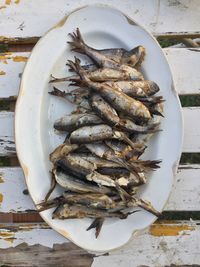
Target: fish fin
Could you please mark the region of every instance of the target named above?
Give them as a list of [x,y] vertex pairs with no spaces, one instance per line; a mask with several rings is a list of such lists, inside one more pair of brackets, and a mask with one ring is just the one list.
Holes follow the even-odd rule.
[[97,239],[99,235],[105,219],[104,217],[99,217],[101,218],[95,218],[91,224],[86,230],[87,231],[92,229],[95,228],[96,230],[95,235]]
[[156,169],[161,167],[157,164],[159,164],[163,161],[159,160],[148,160],[144,161],[141,161],[142,165],[145,167],[155,170]]
[[67,93],[58,89],[55,87],[53,87],[53,91],[49,92],[49,94],[60,97],[65,97],[65,96]]
[[160,112],[155,109],[151,109],[153,110],[150,109],[150,112],[154,115],[157,115],[163,117],[165,116]]

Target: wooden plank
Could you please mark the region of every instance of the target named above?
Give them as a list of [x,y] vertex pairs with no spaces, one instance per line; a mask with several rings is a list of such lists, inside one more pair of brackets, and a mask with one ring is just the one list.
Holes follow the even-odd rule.
[[79,248],[59,235],[54,231],[50,229],[44,224],[38,224],[26,225],[20,224],[1,226],[0,233],[0,260],[1,264],[6,264],[6,266],[33,266],[33,262],[35,266],[51,267],[56,265],[65,267],[74,266],[87,266],[98,267],[102,266],[121,267],[157,266],[161,267],[172,266],[200,266],[200,259],[199,255],[200,245],[199,241],[200,235],[200,231],[199,221],[195,222],[183,221],[170,222],[154,223],[151,227],[136,234],[132,237],[128,244],[120,248],[108,253],[100,254],[91,253]]
[[15,146],[14,141],[14,112],[6,112],[2,111],[1,113],[0,111],[0,156],[11,156],[16,154]]
[[[164,210],[167,211],[200,211],[200,200],[199,196],[200,188],[200,165],[182,165],[180,166],[175,180],[173,189],[167,204]],[[15,167],[11,168],[0,168],[0,211],[4,213],[16,213],[29,212],[29,210],[35,210],[34,205],[30,197],[27,193],[25,181],[23,173],[20,167]]]
[[174,81],[176,90],[180,95],[195,94],[200,94],[200,75],[195,71],[199,69],[200,69],[200,48],[196,49],[192,48],[184,48],[186,49],[180,48],[166,48],[168,49],[164,49],[165,54],[168,60],[170,66]]
[[180,165],[175,180],[173,188],[166,206],[164,210],[167,211],[173,210],[174,211],[199,211],[200,209],[200,200],[199,196],[200,188],[200,165],[195,164],[197,165]]
[[[200,152],[200,124],[196,123],[198,121],[200,114],[200,107],[185,107],[184,109],[183,107],[184,129],[184,139],[182,152]],[[14,142],[14,128],[13,130],[14,123],[13,121],[14,117],[14,113],[12,112],[0,112],[0,156],[11,156],[16,155],[15,147]]]
[[1,87],[0,94],[0,98],[12,98],[17,97],[19,88],[21,75],[23,71],[25,64],[30,53],[22,53],[24,52],[18,53],[14,53],[8,52],[10,53],[0,54],[0,71],[4,71],[2,72],[5,74],[0,76],[0,89]]
[[197,125],[199,125],[197,122],[199,118],[199,115],[200,107],[186,107],[188,108],[183,108],[184,129],[184,133],[183,152],[193,153],[191,152],[200,152],[200,126]]
[[[198,75],[198,71],[200,68],[200,49],[167,48],[163,50],[169,62],[171,68],[175,83],[175,87],[179,94],[183,95],[186,94],[200,94],[199,88],[200,80],[200,76]],[[30,53],[20,52],[16,53],[10,53],[0,54],[0,70],[6,74],[0,76],[0,98],[17,98],[20,82],[20,78],[26,61]],[[192,72],[192,77],[190,76]]]
[[0,201],[1,199],[0,206],[0,211],[8,213],[9,212],[20,212],[30,210],[34,210],[35,208],[33,203],[26,189],[28,189],[27,188],[22,170],[20,167],[15,167],[11,168],[0,168],[0,197],[1,195]]
[[[51,1],[45,0],[28,0],[30,1],[22,0],[11,0],[7,1],[1,0],[0,3],[1,20],[0,25],[0,41],[23,41],[19,38],[26,38],[24,41],[35,41],[33,38],[42,36],[46,31],[54,25],[66,15],[72,11],[83,6],[90,4],[89,0],[80,0],[76,1],[70,0]],[[200,8],[198,0],[189,1],[191,0],[173,1],[175,0],[164,1],[154,0],[150,1],[140,0],[142,1],[132,0],[128,0],[124,3],[120,4],[118,0],[112,0],[110,1],[102,0],[101,4],[107,6],[116,7],[121,11],[131,17],[156,35],[160,35],[164,36],[182,34],[182,35],[189,34],[189,36],[199,36],[199,18]],[[99,0],[93,0],[92,4],[99,4]]]

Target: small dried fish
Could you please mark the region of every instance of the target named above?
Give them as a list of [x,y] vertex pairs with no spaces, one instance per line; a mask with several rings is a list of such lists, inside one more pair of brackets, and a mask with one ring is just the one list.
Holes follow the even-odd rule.
[[88,126],[82,127],[72,132],[70,136],[70,142],[72,143],[81,144],[94,142],[112,138],[113,136],[113,131],[111,127],[105,124],[99,124],[101,125],[93,126]]
[[68,43],[72,46],[72,50],[78,52],[82,54],[85,54],[96,63],[99,67],[110,68],[122,71],[128,75],[129,76],[131,80],[142,80],[144,79],[142,75],[142,74],[135,69],[129,66],[124,64],[120,64],[117,62],[104,55],[91,47],[87,46],[84,41],[78,28],[77,27],[76,33],[70,34],[70,37],[71,35],[73,41]]
[[[123,48],[119,48],[103,49],[99,50],[95,49],[94,50],[102,54],[108,58],[120,64],[126,64],[132,66],[130,67],[134,67],[139,68],[141,64],[144,59],[145,53],[145,48],[142,46],[138,46],[128,51]],[[89,71],[93,71],[97,69],[98,67],[94,64],[90,64],[86,65],[83,65],[82,68]]]
[[128,95],[132,97],[138,98],[145,98],[151,96],[155,94],[160,90],[158,85],[154,82],[152,81],[147,80],[143,81],[108,81],[104,83],[106,84],[117,90],[119,90]]
[[72,131],[78,128],[83,126],[87,126],[91,125],[100,124],[103,122],[97,115],[93,114],[84,113],[82,114],[74,114],[66,115],[63,117],[55,121],[54,126],[54,127],[56,130],[65,131]]
[[106,210],[97,209],[93,208],[89,208],[79,204],[80,205],[76,205],[62,204],[64,205],[60,205],[53,213],[52,218],[55,219],[64,219],[83,218],[88,217],[88,218],[107,217],[116,217],[121,219],[125,219],[131,213],[123,213],[119,211],[117,212],[109,212]]
[[[90,80],[96,82],[114,81],[121,80],[126,81],[130,80],[134,80],[135,81],[143,79],[142,77],[138,79],[138,75],[142,75],[137,73],[135,74],[131,74],[127,72],[129,71],[116,69],[106,68],[100,68],[96,70],[91,72],[85,71],[85,72]],[[63,82],[76,81],[78,82],[80,78],[78,75],[74,75],[70,76],[61,78],[54,77],[48,82],[51,83],[56,83]],[[70,61],[68,61],[68,65],[71,69],[72,67]]]
[[72,132],[70,136],[70,142],[73,143],[78,144],[82,144],[94,142],[101,141],[108,139],[116,139],[121,140],[127,143],[134,148],[135,144],[133,143],[132,142],[124,132],[122,132],[114,130],[109,126],[105,124],[99,124],[101,125],[85,126],[80,128]]
[[109,188],[102,186],[100,187],[92,183],[82,180],[79,179],[71,175],[66,173],[60,168],[56,168],[53,172],[54,172],[55,178],[57,183],[62,187],[70,191],[82,194],[85,193],[97,193],[108,194],[112,194],[112,190]]

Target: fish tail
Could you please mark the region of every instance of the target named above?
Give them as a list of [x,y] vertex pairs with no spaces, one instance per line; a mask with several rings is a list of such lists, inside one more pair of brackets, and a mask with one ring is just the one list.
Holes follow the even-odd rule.
[[69,33],[69,35],[72,39],[72,41],[71,41],[66,42],[72,46],[71,50],[79,53],[84,53],[85,47],[86,46],[81,35],[79,28],[77,28],[76,31],[77,32]]
[[163,161],[160,160],[149,160],[145,161],[141,161],[143,166],[154,170],[160,168],[159,164]]
[[[74,71],[79,75],[81,79],[86,81],[88,79],[85,72],[81,67],[80,62],[80,58],[79,60],[76,56],[75,58],[74,56],[75,60],[74,62],[70,60],[69,59],[67,65],[71,67],[73,70]],[[72,78],[71,80],[73,81]]]
[[105,218],[103,217],[99,217],[101,218],[95,218],[91,224],[86,230],[87,231],[92,229],[95,228],[96,230],[95,234],[96,238],[99,236],[101,229],[103,225]]
[[136,170],[141,171],[146,171],[155,170],[161,167],[158,165],[163,161],[159,160],[145,160],[147,161],[135,160],[131,161],[131,160],[130,158],[130,163],[133,167],[134,169],[134,166]]

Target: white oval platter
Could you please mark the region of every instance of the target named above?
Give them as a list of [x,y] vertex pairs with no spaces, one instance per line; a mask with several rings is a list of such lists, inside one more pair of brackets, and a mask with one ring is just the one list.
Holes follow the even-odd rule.
[[[117,10],[103,6],[87,6],[73,12],[41,38],[35,47],[26,65],[22,78],[19,96],[17,102],[15,122],[15,131],[17,154],[25,175],[27,185],[32,198],[35,204],[42,201],[50,186],[50,174],[51,166],[48,155],[58,145],[63,142],[65,136],[55,132],[52,125],[56,119],[72,111],[75,106],[48,94],[51,89],[48,83],[51,74],[57,77],[63,77],[69,75],[66,60],[74,57],[67,42],[70,38],[67,34],[79,27],[86,43],[98,49],[116,47],[121,47],[129,49],[142,44],[147,52],[142,68],[145,78],[156,82],[160,87],[160,93],[166,101],[164,105],[164,118],[161,123],[162,131],[156,134],[152,139],[145,154],[146,159],[162,159],[161,168],[150,175],[148,183],[140,190],[140,194],[144,199],[149,200],[158,211],[162,211],[171,191],[175,172],[180,158],[183,133],[183,126],[180,103],[174,88],[172,77],[168,64],[162,50],[156,40],[143,28],[135,22]],[[42,218],[55,230],[72,241],[79,246],[88,250],[97,251],[107,251],[123,245],[130,239],[133,233],[148,226],[154,222],[157,217],[143,210],[131,215],[126,220],[114,219],[107,219],[104,224],[99,237],[95,239],[94,230],[86,231],[87,226],[91,223],[91,219],[52,220],[51,216],[53,209],[41,212]],[[58,186],[52,196],[60,195],[62,190]],[[67,85],[58,85],[63,88],[67,89]]]

